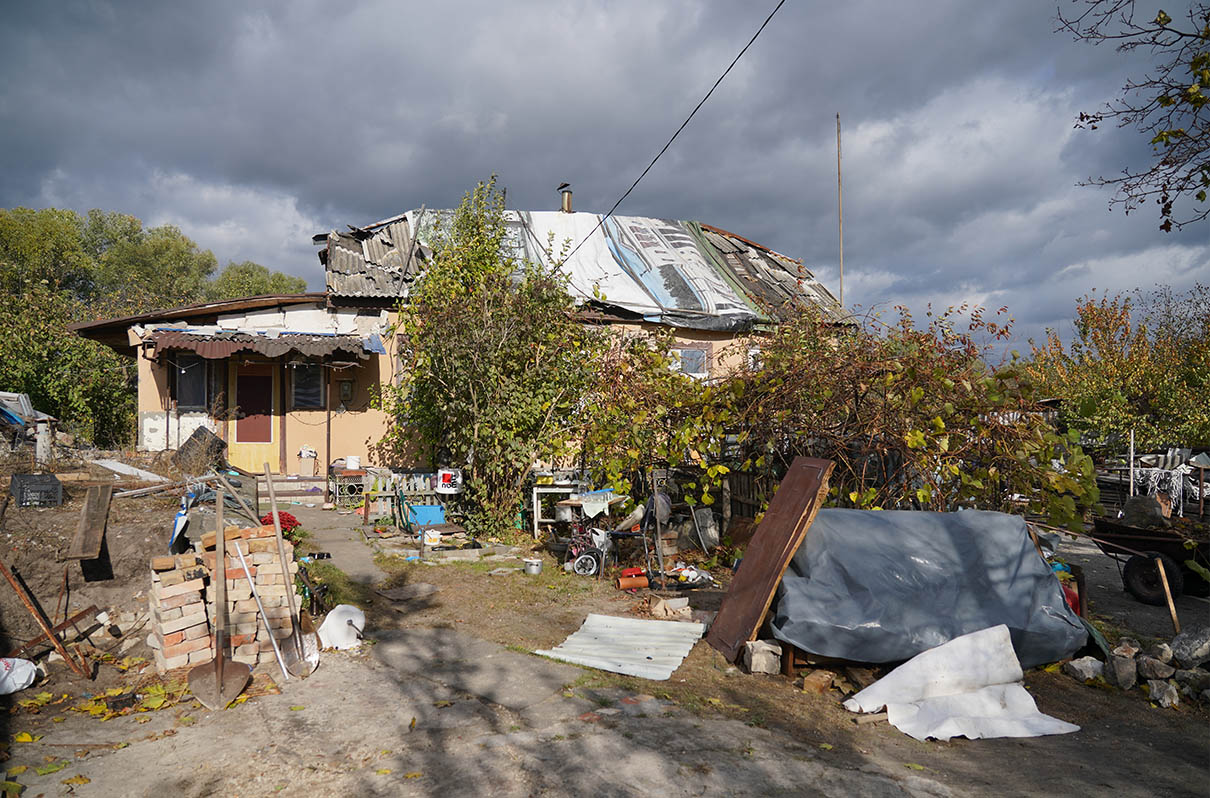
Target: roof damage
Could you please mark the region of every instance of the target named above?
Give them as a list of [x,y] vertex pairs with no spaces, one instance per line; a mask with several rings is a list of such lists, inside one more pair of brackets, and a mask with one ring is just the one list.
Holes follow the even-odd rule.
[[[506,211],[505,220],[515,257],[538,263],[554,263],[562,250],[577,247],[561,264],[573,296],[583,305],[592,305],[633,318],[685,328],[740,331],[783,321],[812,306],[834,322],[844,321],[844,311],[833,295],[799,262],[724,230],[695,222],[628,216],[602,217],[591,213]],[[431,246],[441,225],[453,212],[421,209],[359,228],[316,235],[313,240],[326,246],[318,255],[326,270],[327,289],[332,298],[404,299],[432,255]]]

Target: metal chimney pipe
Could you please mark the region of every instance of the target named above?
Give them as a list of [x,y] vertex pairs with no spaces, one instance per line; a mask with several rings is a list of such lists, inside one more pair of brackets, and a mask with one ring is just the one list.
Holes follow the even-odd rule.
[[573,213],[572,198],[572,192],[570,188],[561,189],[561,208],[562,212],[570,214]]

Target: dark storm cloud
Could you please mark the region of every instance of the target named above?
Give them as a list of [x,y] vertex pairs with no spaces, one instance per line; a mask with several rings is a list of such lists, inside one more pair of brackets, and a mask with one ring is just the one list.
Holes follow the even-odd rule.
[[[1,205],[104,207],[177,224],[222,260],[250,258],[322,282],[309,233],[390,216],[408,208],[452,206],[476,180],[498,173],[514,208],[553,208],[559,181],[573,182],[578,209],[605,211],[633,180],[772,8],[773,3],[613,2],[590,3],[211,3],[187,5],[84,2],[11,9],[0,35]],[[1127,288],[1164,279],[1183,286],[1209,271],[1205,230],[1164,237],[1147,209],[1129,217],[1106,211],[1107,194],[1072,184],[1147,156],[1146,144],[1126,131],[1073,132],[1074,114],[1096,107],[1121,84],[1130,65],[1110,49],[1086,47],[1054,33],[1053,4],[951,2],[814,4],[791,0],[620,212],[705,220],[800,258],[836,287],[835,112],[843,115],[846,181],[846,300],[865,304],[973,301],[1010,305],[1030,334],[1069,317],[1075,297],[1093,288]]]

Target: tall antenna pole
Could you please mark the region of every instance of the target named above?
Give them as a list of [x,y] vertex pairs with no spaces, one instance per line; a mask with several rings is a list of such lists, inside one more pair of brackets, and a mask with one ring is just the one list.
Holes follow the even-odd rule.
[[844,306],[844,271],[843,248],[843,204],[841,158],[841,125],[839,112],[836,117],[837,157],[838,189],[838,225],[839,247],[839,299],[842,309]]

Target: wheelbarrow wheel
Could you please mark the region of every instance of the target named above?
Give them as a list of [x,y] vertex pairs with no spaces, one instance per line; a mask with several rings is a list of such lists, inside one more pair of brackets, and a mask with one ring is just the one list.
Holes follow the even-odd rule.
[[1172,558],[1157,552],[1146,552],[1144,556],[1133,555],[1126,563],[1123,570],[1123,580],[1125,588],[1141,603],[1157,606],[1166,605],[1166,598],[1156,561],[1162,561],[1170,592],[1174,599],[1183,593],[1183,574],[1180,567]]
[[601,571],[601,561],[599,552],[594,550],[580,554],[573,562],[573,570],[577,575],[586,576],[595,576]]

